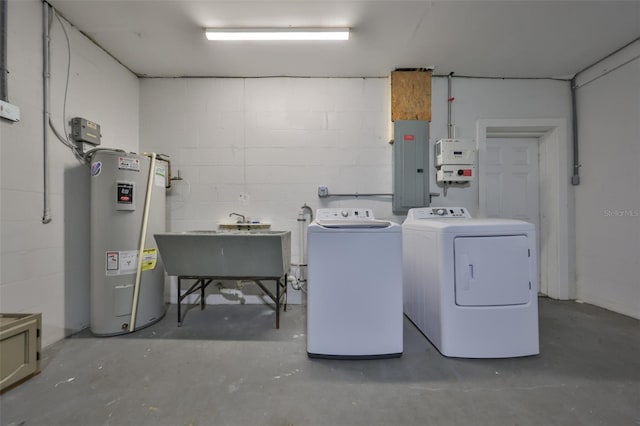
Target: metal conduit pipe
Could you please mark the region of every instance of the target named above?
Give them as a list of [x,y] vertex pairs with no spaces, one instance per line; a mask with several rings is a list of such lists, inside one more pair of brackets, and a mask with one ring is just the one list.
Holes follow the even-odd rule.
[[[453,135],[452,112],[452,104],[455,98],[452,95],[452,80],[454,72],[449,72],[447,79],[447,102],[448,106],[447,117],[447,138],[452,140]],[[443,184],[443,190],[442,194],[445,198],[447,195],[448,185],[446,181]]]
[[8,89],[7,76],[8,72],[7,65],[7,24],[8,4],[7,0],[0,0],[0,50],[2,54],[0,56],[0,100],[8,101]]
[[571,98],[572,116],[572,125],[573,157],[573,173],[571,179],[571,184],[575,186],[580,185],[580,177],[579,173],[580,169],[579,156],[578,122],[577,113],[577,101],[576,99],[577,95],[576,91],[577,89],[576,84],[577,86],[576,75],[570,81]]
[[49,88],[50,74],[50,50],[49,19],[50,7],[47,2],[43,2],[43,14],[42,18],[43,40],[43,132],[43,209],[42,224],[49,224],[52,220],[51,213],[49,207],[48,190],[49,159],[48,158],[48,126],[50,115],[50,92]]
[[580,177],[579,146],[578,127],[577,104],[577,89],[586,85],[608,74],[638,58],[637,56],[625,62],[605,71],[588,81],[584,82],[578,86],[577,77],[587,70],[613,56],[634,43],[636,43],[640,38],[637,38],[578,72],[574,76],[570,81],[572,115],[573,163],[573,171],[571,179],[571,184],[575,186],[580,185]]
[[329,193],[324,197],[351,197],[355,198],[362,197],[368,197],[389,196],[393,196],[393,193],[359,193],[355,192],[357,193],[343,193],[339,194]]
[[450,72],[448,76],[447,100],[448,104],[447,121],[447,136],[450,140],[452,137],[452,130],[453,126],[452,121],[452,103],[454,99],[452,96],[452,78],[454,73]]

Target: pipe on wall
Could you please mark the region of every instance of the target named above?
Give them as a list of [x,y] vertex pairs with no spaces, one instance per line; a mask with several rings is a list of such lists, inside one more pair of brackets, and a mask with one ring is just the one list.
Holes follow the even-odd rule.
[[298,264],[299,270],[298,278],[296,282],[292,283],[292,287],[296,290],[302,289],[302,285],[306,283],[307,279],[307,233],[307,214],[309,217],[309,222],[313,222],[313,212],[310,206],[305,203],[299,210],[297,219],[299,228],[298,230],[299,234],[299,241],[298,239],[299,247],[299,260]]
[[620,48],[578,72],[574,76],[570,81],[572,117],[573,149],[573,171],[571,179],[571,184],[575,186],[580,185],[580,176],[579,147],[578,126],[577,103],[577,89],[598,79],[637,59],[638,55],[614,67],[611,67],[590,80],[583,82],[579,85],[577,79],[582,73],[620,52],[631,45],[639,41],[640,37],[626,44]]
[[49,21],[50,7],[48,3],[43,2],[42,30],[43,32],[43,209],[42,224],[49,224],[52,220],[50,209],[49,207],[48,190],[49,159],[48,156],[48,126],[50,115],[50,95],[49,91],[50,73],[50,46]]
[[448,82],[447,91],[447,100],[448,104],[447,121],[447,134],[449,139],[453,138],[452,109],[452,103],[454,99],[452,96],[452,78],[454,73],[452,71],[448,76],[447,84]]
[[7,64],[7,28],[8,0],[0,0],[0,73],[0,100],[8,101],[8,86],[7,77],[8,73]]
[[571,98],[572,120],[572,138],[573,144],[572,143],[573,154],[573,173],[571,179],[571,184],[575,186],[580,185],[580,177],[579,173],[580,169],[579,156],[578,129],[577,106],[577,94],[576,92],[577,88],[576,75],[570,80]]
[[136,330],[136,325],[138,305],[142,274],[142,267],[144,250],[148,226],[148,222],[154,181],[156,158],[157,158],[156,153],[150,153],[150,163],[148,176],[144,208],[143,213],[143,219],[141,227],[137,264],[134,286],[133,300],[130,321],[128,331],[132,332]]

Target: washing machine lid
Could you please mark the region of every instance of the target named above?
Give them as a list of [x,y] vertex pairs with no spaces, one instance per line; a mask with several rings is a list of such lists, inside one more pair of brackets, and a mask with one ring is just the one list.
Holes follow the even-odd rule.
[[538,274],[533,269],[531,244],[526,235],[512,235],[510,236],[475,236],[455,237],[454,244],[455,300],[457,306],[493,306],[520,305],[528,303],[532,297],[532,274]]
[[397,224],[393,222],[386,220],[375,219],[372,209],[366,208],[353,208],[341,207],[339,208],[330,208],[318,209],[316,213],[316,219],[312,225],[314,224],[322,229],[378,229],[390,228]]

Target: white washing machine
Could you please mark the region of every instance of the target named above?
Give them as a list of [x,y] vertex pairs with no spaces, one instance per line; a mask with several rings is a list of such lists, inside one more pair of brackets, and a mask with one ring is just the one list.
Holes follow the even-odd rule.
[[308,280],[307,303],[307,352],[310,357],[331,358],[380,358],[401,356],[403,348],[402,278],[402,231],[398,224],[388,221],[375,219],[371,209],[348,208],[319,209],[316,214],[316,220],[308,226]]
[[533,224],[517,220],[472,218],[465,208],[412,208],[402,226],[403,245],[404,313],[444,356],[470,358],[501,358],[534,355],[539,353],[538,315],[537,294],[538,289],[535,228]]

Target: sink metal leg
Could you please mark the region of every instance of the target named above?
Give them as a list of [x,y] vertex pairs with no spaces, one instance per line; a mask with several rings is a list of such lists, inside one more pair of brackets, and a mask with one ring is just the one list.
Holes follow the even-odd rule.
[[[212,277],[190,276],[178,276],[178,304],[177,308],[178,320],[178,327],[182,326],[182,316],[181,303],[185,298],[193,293],[200,291],[200,306],[203,311],[206,305],[206,287],[216,279],[231,279],[231,277]],[[251,280],[255,282],[275,304],[276,314],[276,328],[279,329],[280,319],[280,308],[284,303],[284,311],[287,311],[287,297],[288,293],[287,284],[288,276],[286,273],[283,277],[276,278],[274,277],[256,278],[250,277],[242,277],[246,280]],[[276,281],[276,292],[275,296],[271,289],[267,288],[261,281],[263,279]],[[196,280],[183,295],[181,289],[182,279]],[[236,279],[239,277],[232,277]]]
[[[204,278],[189,276],[178,276],[178,326],[182,325],[181,307],[181,303],[185,298],[194,293],[200,291],[200,303],[201,311],[205,309],[206,302],[205,291],[208,285],[213,282],[213,278]],[[181,294],[181,279],[191,279],[195,280],[195,281],[184,294]]]
[[182,324],[181,319],[181,299],[182,301],[181,294],[181,278],[179,275],[178,279],[177,296],[177,306],[177,319],[178,327],[181,327]]
[[201,310],[204,310],[205,306],[205,290],[206,286],[204,282],[204,280],[200,280],[201,284],[201,297],[200,304]]
[[276,305],[276,329],[279,329],[280,311],[280,287],[281,283],[279,278],[276,282],[276,301],[275,299]]
[[288,274],[285,274],[284,281],[284,309],[285,313],[287,311],[288,295]]

